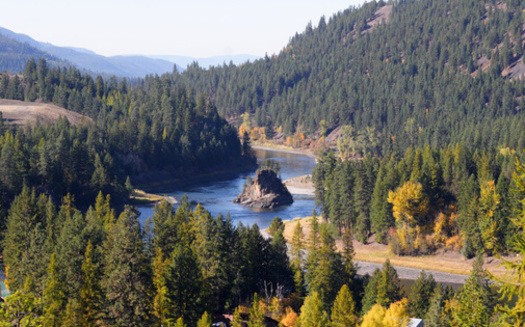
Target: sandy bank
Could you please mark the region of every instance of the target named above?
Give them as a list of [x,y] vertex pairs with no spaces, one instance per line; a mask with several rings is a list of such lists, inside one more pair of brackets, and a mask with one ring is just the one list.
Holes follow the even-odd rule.
[[314,195],[315,189],[310,175],[302,175],[304,176],[299,176],[287,179],[283,182],[288,189],[291,194],[304,195]]
[[303,155],[313,158],[317,158],[318,157],[309,150],[297,149],[296,149],[289,147],[285,147],[285,146],[265,144],[265,145],[256,144],[252,144],[251,147],[252,149],[257,150],[275,151],[278,152],[294,154]]

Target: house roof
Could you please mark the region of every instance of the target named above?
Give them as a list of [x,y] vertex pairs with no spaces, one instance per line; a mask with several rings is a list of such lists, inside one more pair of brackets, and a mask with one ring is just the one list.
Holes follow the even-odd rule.
[[411,318],[407,327],[424,327],[424,323],[422,319],[412,318]]

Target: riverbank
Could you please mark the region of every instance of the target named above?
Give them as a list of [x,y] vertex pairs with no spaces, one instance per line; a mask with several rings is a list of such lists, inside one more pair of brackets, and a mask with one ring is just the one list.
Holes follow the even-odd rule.
[[307,156],[311,158],[317,159],[317,157],[313,152],[308,149],[299,149],[287,146],[266,142],[263,143],[259,142],[255,142],[251,144],[251,148],[254,149],[273,151],[279,151],[277,152],[296,154],[303,155]]
[[[389,250],[388,246],[374,242],[367,244],[363,244],[355,240],[353,243],[355,254],[354,259],[359,266],[358,274],[363,275],[367,273],[371,274],[376,268],[380,268],[388,258],[398,272],[401,279],[413,280],[419,278],[419,273],[423,270],[428,273],[432,273],[437,281],[444,283],[461,284],[465,282],[472,269],[474,259],[466,259],[457,251],[438,252],[437,254],[413,257],[407,256],[398,256],[394,254]],[[306,240],[310,234],[310,225],[311,217],[298,218],[283,221],[285,228],[283,235],[288,242],[290,242],[296,225],[300,222]],[[496,276],[503,277],[506,271],[505,268],[500,266],[501,261],[493,257],[486,257],[484,261],[484,267]],[[336,245],[339,250],[343,249],[341,241],[336,241]],[[322,218],[318,222],[323,223]]]
[[286,179],[283,183],[288,189],[291,194],[302,195],[309,195],[313,196],[315,191],[313,183],[310,175],[303,175],[296,177]]
[[248,163],[235,167],[226,167],[218,168],[215,170],[201,173],[189,174],[183,177],[175,177],[165,173],[160,173],[156,176],[152,176],[147,182],[138,183],[136,187],[150,193],[156,194],[193,184],[203,181],[216,180],[222,180],[234,177],[243,172],[254,170],[256,166],[255,163]]
[[135,205],[143,205],[156,203],[160,201],[165,200],[169,202],[170,204],[174,205],[178,203],[177,199],[175,197],[166,195],[161,195],[150,193],[144,191],[136,188],[131,196],[130,204]]

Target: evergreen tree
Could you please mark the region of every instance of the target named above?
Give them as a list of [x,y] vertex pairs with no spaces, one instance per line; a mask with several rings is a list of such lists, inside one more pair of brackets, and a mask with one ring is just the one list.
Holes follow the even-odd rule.
[[157,319],[159,324],[163,324],[166,319],[168,315],[169,304],[167,296],[167,282],[166,277],[168,269],[169,261],[168,259],[164,259],[164,256],[161,248],[157,246],[156,253],[153,263],[153,284],[155,288],[155,297],[153,303],[153,314]]
[[454,301],[452,304],[452,312],[453,322],[460,326],[490,326],[494,305],[494,297],[485,278],[485,274],[482,267],[483,260],[481,256],[477,256],[471,274],[462,289],[458,291],[454,297]]
[[43,317],[44,316],[43,326],[49,326],[53,327],[62,325],[63,311],[65,308],[65,304],[66,298],[63,291],[63,284],[59,278],[56,262],[56,256],[53,252],[47,272],[48,273],[46,285],[44,289],[42,298],[44,307]]
[[432,295],[436,287],[436,283],[431,273],[428,278],[424,271],[421,271],[420,275],[411,287],[408,299],[409,299],[409,306],[408,308],[412,316],[417,317],[425,317],[427,313],[429,308]]
[[25,280],[26,276],[30,273],[25,266],[21,265],[23,256],[28,256],[32,238],[31,234],[38,224],[42,222],[43,218],[38,211],[37,199],[35,193],[28,188],[24,187],[21,194],[15,198],[9,212],[7,223],[7,227],[3,244],[3,256],[4,262],[7,272],[7,281],[11,290],[14,291],[21,289]]
[[331,312],[331,318],[332,326],[337,327],[351,327],[356,325],[357,318],[355,308],[355,302],[351,293],[347,285],[343,285],[336,298],[333,305]]
[[81,325],[87,327],[97,326],[103,299],[102,291],[99,284],[98,271],[94,261],[94,250],[91,242],[88,242],[85,253],[85,258],[82,264],[82,272],[83,278],[82,285],[80,289],[80,297]]
[[141,227],[136,214],[132,208],[126,207],[113,227],[107,239],[105,248],[107,252],[105,257],[104,274],[102,283],[107,301],[106,306],[106,318],[109,323],[130,326],[141,326],[149,320],[148,314],[150,308],[148,266],[143,244]]
[[329,325],[329,320],[322,301],[318,293],[314,291],[308,296],[307,296],[303,305],[301,308],[301,314],[299,317],[299,323],[301,327],[325,327]]
[[308,284],[310,291],[317,292],[323,301],[325,306],[330,307],[343,284],[348,284],[350,280],[347,274],[340,254],[335,251],[335,242],[329,232],[327,224],[322,224],[320,227],[320,233],[321,243],[319,248],[317,251],[317,264],[314,266],[310,266],[307,276]]
[[441,327],[450,325],[450,319],[447,313],[446,307],[447,301],[451,300],[453,296],[453,292],[451,287],[444,288],[439,284],[435,287],[431,298],[430,299],[430,303],[425,320],[425,324],[430,327]]
[[301,268],[302,264],[302,251],[304,247],[304,236],[303,229],[299,221],[294,228],[293,234],[290,246],[290,253],[292,265],[296,270]]
[[167,295],[170,305],[168,312],[174,319],[181,317],[189,324],[195,324],[204,311],[203,286],[204,281],[200,271],[196,255],[192,249],[177,244],[172,254],[171,261],[168,269],[167,284]]
[[377,287],[377,303],[378,303],[386,307],[393,303],[401,300],[403,296],[399,278],[395,269],[390,263],[391,262],[387,259],[383,267],[381,277]]
[[209,312],[204,312],[204,313],[197,323],[197,327],[207,327],[211,326],[212,322],[211,316],[207,313]]
[[250,310],[249,318],[248,327],[264,327],[265,325],[265,316],[264,307],[260,300],[256,292],[253,297],[252,306]]
[[382,278],[382,271],[376,268],[372,276],[369,280],[365,287],[364,296],[362,302],[362,306],[361,315],[366,314],[377,302],[378,291],[378,287],[380,283]]

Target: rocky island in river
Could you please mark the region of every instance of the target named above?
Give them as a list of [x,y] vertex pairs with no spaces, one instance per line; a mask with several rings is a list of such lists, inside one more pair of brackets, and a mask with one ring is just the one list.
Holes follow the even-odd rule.
[[242,192],[233,202],[242,204],[254,208],[273,208],[279,206],[293,203],[293,197],[277,175],[272,169],[260,169],[256,172],[256,176],[254,180],[246,184]]

